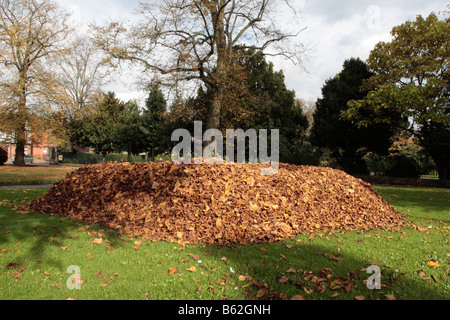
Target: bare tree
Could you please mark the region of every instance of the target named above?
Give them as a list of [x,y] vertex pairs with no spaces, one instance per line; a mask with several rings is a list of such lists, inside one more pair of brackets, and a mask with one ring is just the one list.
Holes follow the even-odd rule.
[[64,104],[65,112],[70,120],[74,120],[83,114],[94,102],[98,92],[102,85],[106,84],[108,72],[102,63],[101,53],[88,36],[78,37],[70,44],[68,53],[60,57],[58,66],[61,71],[59,77],[59,82],[67,98]]
[[97,31],[96,43],[109,55],[109,62],[116,66],[123,61],[139,62],[146,70],[155,71],[160,74],[166,83],[176,84],[187,81],[196,81],[204,85],[214,93],[207,121],[207,128],[220,128],[220,116],[224,99],[224,85],[227,73],[232,69],[231,63],[234,49],[238,45],[242,48],[254,48],[270,55],[281,55],[296,63],[301,63],[304,47],[294,41],[300,30],[293,32],[284,31],[275,23],[280,6],[286,5],[290,11],[291,15],[296,13],[291,4],[286,0],[163,0],[156,4],[141,4],[138,13],[141,19],[139,23],[129,26],[122,22],[114,22],[106,26],[95,27]]
[[29,130],[33,124],[33,120],[37,115],[39,108],[44,106],[38,102],[54,99],[52,92],[55,88],[55,79],[47,67],[48,61],[53,56],[65,52],[65,41],[71,31],[67,23],[68,14],[61,10],[56,3],[49,0],[0,0],[0,63],[4,72],[0,76],[0,96],[5,103],[2,117],[8,118],[8,127],[15,133],[16,151],[15,165],[25,165],[24,158],[24,147],[30,135]]

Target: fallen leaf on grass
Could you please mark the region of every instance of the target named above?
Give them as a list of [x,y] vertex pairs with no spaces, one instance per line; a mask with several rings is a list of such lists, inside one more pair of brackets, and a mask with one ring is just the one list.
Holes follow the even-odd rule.
[[438,262],[439,261],[436,261],[432,260],[428,262],[427,265],[433,268],[436,268],[440,266]]
[[256,297],[258,298],[262,298],[265,294],[266,296],[267,290],[268,289],[263,289],[265,288],[261,289],[257,292]]
[[307,293],[309,295],[310,295],[314,292],[313,291],[310,287],[305,287],[303,288],[306,294]]
[[296,273],[296,270],[295,269],[291,267],[290,269],[285,272],[292,273]]
[[420,232],[427,232],[428,230],[428,229],[423,227],[412,224],[412,228],[419,231]]
[[361,300],[359,301],[365,300],[365,297],[361,295],[359,296],[355,296],[356,301],[357,300]]
[[196,267],[193,266],[187,269],[185,270],[192,272],[197,272]]
[[90,242],[92,244],[98,244],[98,245],[102,244],[103,240],[102,238],[93,238],[95,239]]
[[135,250],[139,250],[141,243],[142,245],[142,240],[138,241],[134,241],[135,246],[133,247]]
[[172,275],[176,273],[177,273],[181,272],[175,268],[171,267],[173,268],[169,268],[169,275]]
[[238,278],[238,280],[242,282],[247,280],[247,276],[243,275],[240,275]]
[[289,300],[305,300],[307,299],[303,296],[299,295],[296,295],[290,298],[292,299]]
[[329,258],[329,259],[337,261],[343,261],[343,258],[340,257],[339,254],[337,255],[331,255]]
[[390,300],[396,300],[395,297],[395,295],[393,294],[386,294],[385,296]]
[[43,270],[44,275],[51,276],[51,274],[45,270]]
[[191,256],[193,260],[197,260],[196,261],[200,259],[200,257],[198,255],[194,254],[189,254],[189,256]]

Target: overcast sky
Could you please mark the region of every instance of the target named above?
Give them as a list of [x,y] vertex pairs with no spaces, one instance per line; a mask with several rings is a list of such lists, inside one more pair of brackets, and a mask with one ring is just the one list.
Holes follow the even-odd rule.
[[[304,62],[305,71],[299,67],[283,61],[273,60],[277,70],[282,69],[286,77],[286,84],[288,88],[295,91],[298,98],[315,101],[321,96],[321,89],[325,81],[338,73],[342,68],[343,62],[351,57],[360,58],[365,61],[376,44],[381,41],[391,41],[390,31],[393,27],[401,24],[408,20],[414,20],[417,15],[427,16],[432,12],[436,13],[444,9],[449,2],[444,0],[295,0],[296,6],[302,10],[297,20],[300,28],[307,28],[299,35],[299,39],[308,47],[307,58]],[[139,0],[55,0],[74,14],[73,18],[77,23],[86,24],[94,22],[99,23],[112,19],[132,17],[132,13],[138,6]],[[111,87],[121,99],[126,100],[133,98],[142,99],[143,95],[135,92],[131,85],[125,86],[119,83]]]

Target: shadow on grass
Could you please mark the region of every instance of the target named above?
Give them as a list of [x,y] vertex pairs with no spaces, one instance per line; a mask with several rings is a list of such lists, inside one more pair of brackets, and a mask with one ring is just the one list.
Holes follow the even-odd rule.
[[308,300],[354,300],[362,297],[366,300],[387,300],[394,297],[398,300],[445,300],[449,297],[431,280],[427,281],[423,280],[414,272],[402,272],[402,266],[394,267],[379,264],[381,275],[381,290],[370,290],[367,286],[367,281],[373,273],[367,273],[367,269],[374,261],[370,259],[359,258],[345,251],[340,251],[327,246],[311,243],[300,243],[292,241],[269,244],[241,245],[221,247],[215,246],[207,246],[206,251],[213,251],[216,255],[227,257],[227,265],[237,272],[234,281],[241,286],[245,288],[243,292],[245,299],[268,300],[290,299],[296,296],[301,296]]
[[[88,244],[99,230],[106,229],[98,225],[89,226],[86,222],[36,212],[32,213],[25,211],[17,210],[13,210],[13,205],[19,206],[26,203],[21,200],[25,196],[29,198],[36,198],[44,194],[47,190],[41,190],[37,189],[15,190],[8,189],[6,190],[0,190],[0,199],[10,199],[8,205],[0,209],[0,250],[5,248],[4,255],[0,254],[1,268],[7,267],[8,263],[14,263],[17,265],[26,263],[31,268],[41,269],[50,267],[60,269],[65,271],[68,266],[67,261],[67,255],[64,255],[65,245],[69,240],[84,237],[79,243]],[[117,231],[112,230],[108,230],[107,236],[113,243],[120,237]],[[82,232],[92,232],[93,237],[85,236]]]
[[[376,187],[377,192],[390,203],[395,203],[396,208],[400,210],[414,209],[416,218],[422,219],[442,221],[450,225],[450,217],[447,213],[450,206],[450,190],[446,189],[406,188],[382,187]],[[446,213],[436,216],[436,212],[441,212]]]

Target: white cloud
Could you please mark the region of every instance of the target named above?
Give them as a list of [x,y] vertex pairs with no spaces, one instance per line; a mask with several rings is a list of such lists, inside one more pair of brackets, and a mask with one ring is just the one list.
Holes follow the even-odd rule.
[[408,0],[394,1],[380,0],[376,1],[360,0],[343,1],[339,0],[306,0],[303,7],[303,24],[309,28],[299,35],[305,43],[314,45],[305,64],[308,73],[303,73],[282,63],[275,64],[285,71],[287,88],[295,90],[298,97],[311,100],[315,100],[321,96],[321,89],[327,79],[341,71],[343,62],[352,57],[366,60],[369,56],[370,52],[379,41],[391,41],[390,32],[394,26],[399,25],[408,20],[414,20],[418,14],[426,16],[432,12],[436,12],[446,7],[443,1],[420,1]]

